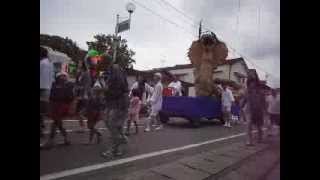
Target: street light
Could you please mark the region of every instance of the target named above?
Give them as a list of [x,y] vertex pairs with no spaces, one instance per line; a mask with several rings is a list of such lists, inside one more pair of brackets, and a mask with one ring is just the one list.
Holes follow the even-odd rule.
[[135,6],[133,3],[129,2],[128,4],[127,2],[126,9],[129,13],[129,14],[133,13],[136,7]]
[[[119,16],[117,13],[117,22],[115,30],[115,38],[114,45],[113,62],[117,61],[116,60],[117,47],[118,41],[117,43],[118,39],[118,33],[129,29],[130,27],[131,19],[131,15],[134,11],[136,7],[135,6],[133,3],[130,2],[126,4],[126,10],[128,11],[129,15],[129,19],[125,21],[124,21],[119,24]],[[121,28],[120,30],[119,26],[121,25],[121,27],[125,27],[126,28]]]

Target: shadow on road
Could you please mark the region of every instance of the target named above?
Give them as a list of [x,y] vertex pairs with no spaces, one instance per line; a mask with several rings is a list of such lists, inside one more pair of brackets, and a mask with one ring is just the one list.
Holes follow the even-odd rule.
[[[190,129],[194,129],[195,127],[191,124],[189,120],[181,118],[177,119],[178,118],[172,118],[165,124],[171,128],[182,129],[186,129],[184,128]],[[212,126],[220,126],[222,125],[220,121],[218,120],[200,120],[200,123],[198,128],[200,128]]]

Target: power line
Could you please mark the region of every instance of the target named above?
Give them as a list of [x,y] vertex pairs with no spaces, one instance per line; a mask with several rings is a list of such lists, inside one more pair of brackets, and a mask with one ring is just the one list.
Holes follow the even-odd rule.
[[179,25],[173,21],[169,20],[170,19],[165,18],[159,14],[147,7],[139,2],[135,1],[137,0],[131,0],[141,7],[148,11],[157,16],[163,20],[173,25],[174,25],[179,28],[184,30],[186,32],[192,35],[193,39],[194,37],[194,33],[185,29],[185,28]]
[[[182,11],[176,8],[168,2],[163,0],[156,0],[157,3],[161,5],[161,7],[164,7],[162,4],[166,5],[165,6],[165,7],[169,7],[176,11],[177,12],[181,15],[185,17],[183,20],[181,17],[181,21],[182,20],[186,23],[193,27],[198,28],[198,24],[191,19],[189,18],[191,17],[186,16]],[[165,8],[167,9],[169,8]],[[188,22],[187,20],[188,18]],[[192,20],[192,24],[191,22]]]
[[[159,14],[142,4],[136,1],[137,0],[131,0],[133,1],[139,5],[141,7],[147,10],[153,14],[170,23],[186,31],[187,30],[183,27],[174,22],[163,17]],[[232,50],[237,54],[244,58],[254,66],[259,69],[265,73],[270,75],[276,78],[278,78],[272,75],[256,64],[247,57],[241,54],[237,51],[229,44],[230,49]],[[194,18],[192,18],[184,13],[182,10],[180,10],[165,0],[160,0],[168,6],[175,10],[177,12],[182,15],[188,19],[192,21],[194,21]],[[205,26],[204,29],[215,32],[218,35],[215,31],[212,30],[213,28],[207,25],[207,29]],[[240,0],[238,2],[238,7],[239,11],[238,13],[240,13],[240,6],[241,8]],[[238,15],[237,24],[237,28],[239,25],[239,14]],[[190,33],[193,37],[193,33],[191,33],[188,31],[186,32]],[[207,22],[206,24],[208,24]]]
[[194,22],[197,22],[198,21],[193,18],[187,15],[186,14],[186,13],[181,10],[180,10],[167,1],[165,0],[161,0],[162,2],[166,4],[166,5],[170,7],[180,14],[194,23],[195,24],[193,25],[198,24]]
[[246,60],[253,66],[266,74],[268,74],[270,76],[274,77],[275,79],[279,79],[279,77],[274,76],[270,73],[268,72],[263,68],[259,66],[250,59],[252,58],[247,58],[249,57],[242,55],[244,54],[241,54],[232,47],[229,45],[228,45],[230,49],[241,57],[242,57]]

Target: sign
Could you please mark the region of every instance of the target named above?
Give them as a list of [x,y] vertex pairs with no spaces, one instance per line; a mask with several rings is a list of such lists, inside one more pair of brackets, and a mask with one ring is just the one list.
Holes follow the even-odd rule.
[[127,20],[126,20],[122,22],[119,23],[116,27],[117,33],[119,33],[130,29],[130,19],[129,19]]

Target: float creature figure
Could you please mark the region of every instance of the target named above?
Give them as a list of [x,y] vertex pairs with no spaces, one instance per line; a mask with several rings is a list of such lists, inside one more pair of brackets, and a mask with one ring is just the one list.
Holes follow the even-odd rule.
[[224,42],[219,41],[214,33],[209,33],[201,36],[199,40],[193,42],[189,49],[188,56],[190,60],[194,67],[195,86],[196,96],[219,96],[220,94],[219,88],[215,84],[213,80],[213,71],[217,66],[225,61],[228,54],[228,50]]

